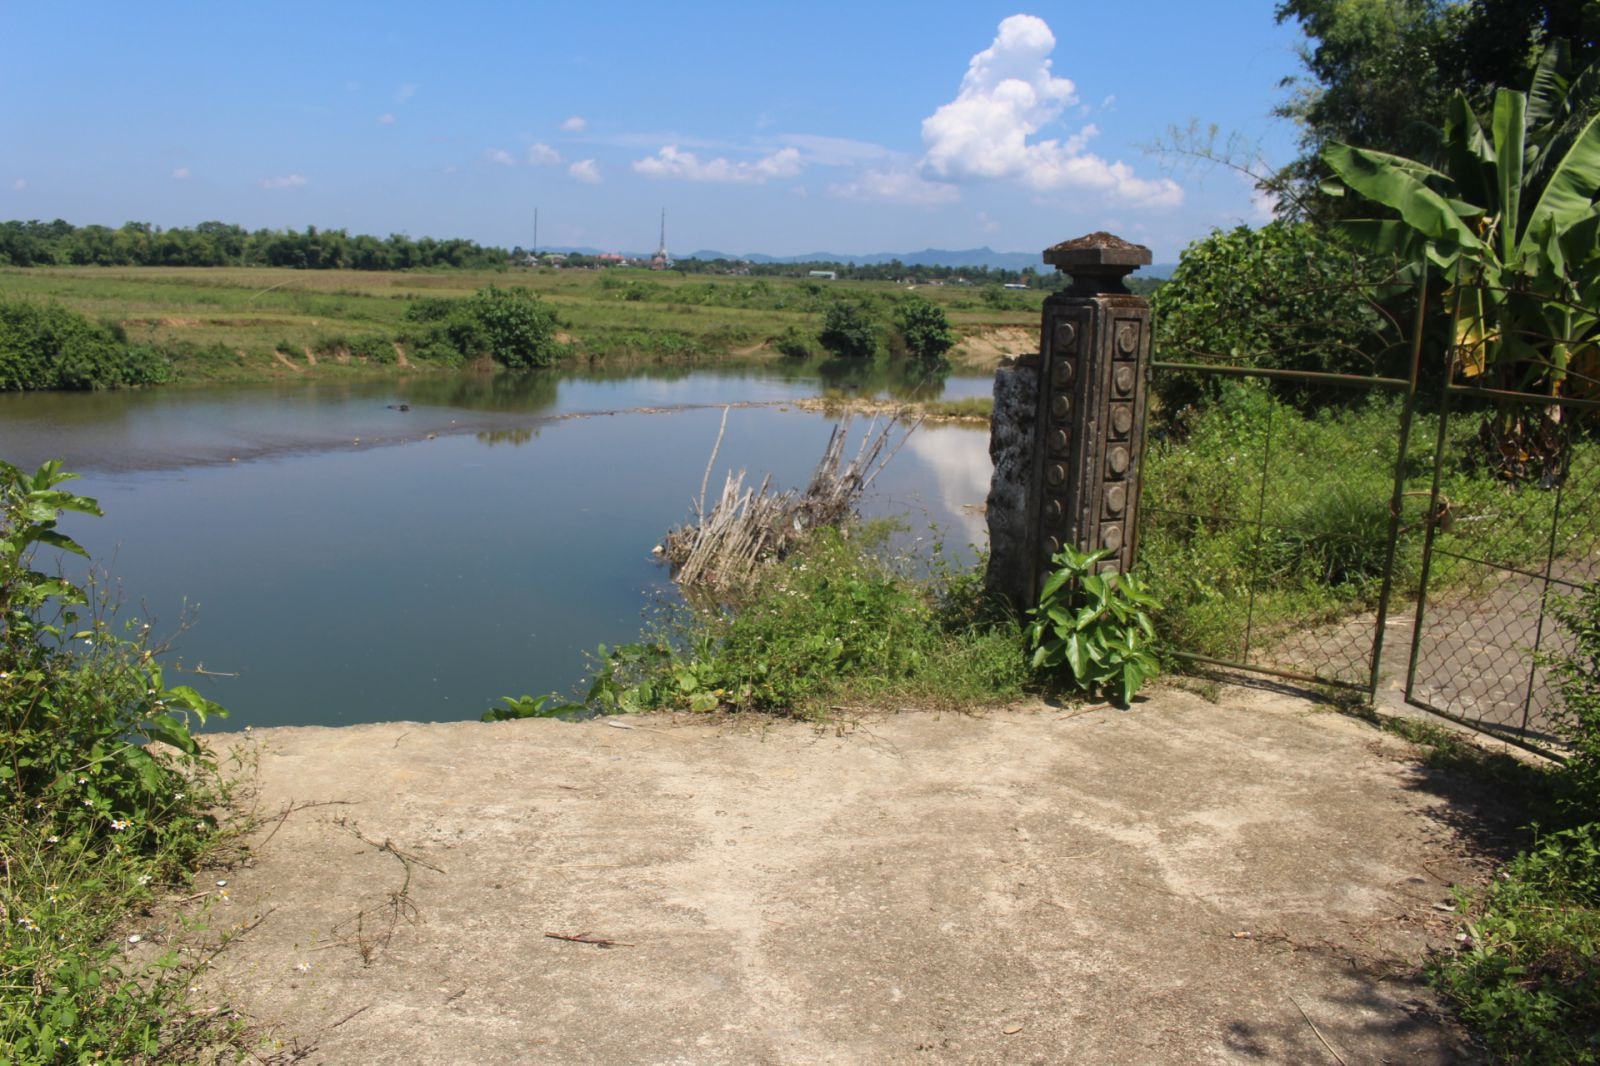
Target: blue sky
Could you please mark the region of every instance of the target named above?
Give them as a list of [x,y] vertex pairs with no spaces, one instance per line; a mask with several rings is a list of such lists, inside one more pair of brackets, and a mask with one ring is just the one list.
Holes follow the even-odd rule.
[[539,244],[650,251],[665,208],[672,251],[862,253],[979,246],[1026,252],[1099,228],[1149,244],[1160,262],[1212,228],[1263,218],[1250,186],[1234,175],[1148,154],[1172,127],[1214,123],[1280,164],[1294,154],[1295,129],[1269,113],[1285,96],[1279,80],[1298,72],[1298,30],[1273,23],[1273,0],[1005,3],[480,3],[11,3],[1,4],[0,218],[63,218],[76,224],[146,221],[173,227],[213,219],[255,227],[318,227],[531,245],[534,207],[539,208]]

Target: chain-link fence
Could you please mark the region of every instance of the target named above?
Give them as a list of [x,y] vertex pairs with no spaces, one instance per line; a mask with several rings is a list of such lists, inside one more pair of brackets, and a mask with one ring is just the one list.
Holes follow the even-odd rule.
[[1430,469],[1426,447],[1408,439],[1411,413],[1404,379],[1159,362],[1152,363],[1152,392],[1156,397],[1205,393],[1208,400],[1187,410],[1153,411],[1144,462],[1139,545],[1140,567],[1163,603],[1162,631],[1170,651],[1185,659],[1370,691],[1382,642],[1392,574],[1417,568],[1394,565],[1402,536],[1411,525],[1406,514],[1421,511]]
[[[1600,416],[1600,401],[1548,397],[1452,386],[1445,390],[1437,440],[1433,497],[1434,520],[1428,526],[1406,687],[1407,703],[1545,751],[1558,751],[1561,739],[1551,730],[1551,715],[1559,699],[1543,659],[1570,650],[1569,639],[1552,613],[1555,603],[1600,577],[1600,451],[1584,427]],[[1499,475],[1513,464],[1522,476],[1514,480]]]

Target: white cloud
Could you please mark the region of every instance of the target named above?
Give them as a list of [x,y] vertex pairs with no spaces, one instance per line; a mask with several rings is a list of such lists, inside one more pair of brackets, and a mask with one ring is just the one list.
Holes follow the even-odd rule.
[[583,116],[573,115],[561,122],[559,128],[568,132],[581,132],[585,130],[587,126],[587,121]]
[[1000,224],[989,216],[987,212],[979,211],[976,216],[976,224],[979,231],[988,234],[996,232],[1000,229]]
[[801,149],[807,162],[825,166],[842,166],[873,162],[891,158],[895,155],[891,150],[880,145],[846,138],[807,134],[790,134],[777,137],[780,143]]
[[377,117],[376,122],[381,125],[393,125],[396,121],[395,115],[391,112],[385,112]]
[[191,176],[191,172],[189,167],[185,166],[181,166],[174,169],[171,173],[172,178],[178,180],[188,180]]
[[507,151],[503,149],[489,149],[484,151],[484,157],[487,161],[504,166],[514,166],[516,161],[512,155]]
[[260,181],[261,187],[267,189],[283,189],[303,186],[307,184],[307,179],[298,173],[277,177],[265,178]]
[[11,187],[13,191],[23,191],[27,186],[26,180],[22,178],[17,178],[12,182]]
[[394,98],[397,103],[404,103],[410,100],[416,93],[420,87],[417,83],[407,83],[400,86],[394,94]]
[[831,184],[828,192],[838,198],[862,201],[884,201],[913,206],[935,206],[957,202],[960,198],[960,191],[955,185],[929,181],[917,173],[904,169],[867,169],[854,181]]
[[526,154],[527,162],[531,165],[537,166],[554,165],[560,164],[562,160],[560,153],[549,145],[539,142],[529,146]]
[[1276,219],[1280,198],[1276,192],[1258,186],[1251,191],[1249,220],[1252,225],[1259,226],[1267,224]]
[[1144,206],[1173,206],[1183,201],[1183,190],[1171,179],[1141,179],[1124,162],[1110,162],[1085,150],[1088,141],[1099,132],[1092,124],[1067,139],[1029,140],[1079,100],[1073,81],[1053,75],[1050,55],[1057,41],[1046,23],[1033,15],[1014,15],[1002,21],[992,45],[972,58],[956,98],[923,121],[924,173],[932,179],[959,182],[1015,180],[1037,190],[1073,189],[1099,192],[1110,198]]
[[774,178],[792,177],[800,173],[802,166],[799,149],[788,146],[754,161],[732,161],[723,157],[702,161],[693,153],[682,151],[675,145],[666,145],[654,156],[635,161],[632,165],[636,172],[652,178],[671,178],[699,182],[759,184]]
[[575,179],[588,184],[596,184],[602,181],[597,161],[591,158],[574,162],[568,169],[569,175]]

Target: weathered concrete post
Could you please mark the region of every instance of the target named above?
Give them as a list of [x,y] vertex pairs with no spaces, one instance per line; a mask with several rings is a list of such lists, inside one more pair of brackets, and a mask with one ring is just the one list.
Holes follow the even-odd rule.
[[1149,249],[1101,232],[1058,244],[1044,251],[1044,261],[1072,276],[1071,287],[1048,298],[1043,308],[1039,355],[1022,357],[997,373],[990,449],[995,466],[989,499],[990,558],[986,586],[1021,609],[1032,606],[1055,553],[1068,543],[1082,550],[1111,549],[1101,570],[1128,570],[1134,557],[1146,380],[1151,338],[1149,302],[1130,293],[1122,281],[1128,273],[1152,261]]

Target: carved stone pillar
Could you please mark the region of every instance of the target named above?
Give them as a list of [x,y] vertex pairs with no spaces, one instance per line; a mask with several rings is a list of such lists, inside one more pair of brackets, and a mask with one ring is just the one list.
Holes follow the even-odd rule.
[[1051,568],[1051,557],[1066,543],[1088,552],[1104,547],[1112,552],[1101,564],[1102,571],[1123,571],[1133,566],[1147,374],[1151,339],[1151,314],[1148,301],[1127,291],[1123,278],[1132,271],[1151,262],[1150,250],[1102,232],[1047,248],[1043,260],[1073,277],[1071,287],[1046,299],[1042,315],[1040,384],[1036,422],[1035,474],[1029,498],[1028,525],[1033,537],[1032,570],[1027,586],[1034,596]]
[[1048,248],[1043,259],[1071,276],[1072,286],[1044,302],[1039,355],[1022,357],[997,373],[991,447],[995,468],[988,504],[991,555],[985,585],[1020,609],[1032,607],[1059,547],[1069,544],[1081,550],[1112,549],[1101,565],[1102,571],[1127,570],[1134,560],[1146,386],[1151,337],[1149,302],[1128,292],[1123,280],[1128,273],[1151,262],[1151,251],[1106,233],[1096,233]]

